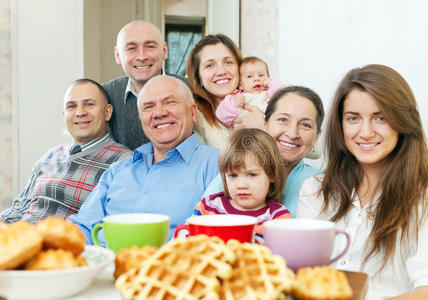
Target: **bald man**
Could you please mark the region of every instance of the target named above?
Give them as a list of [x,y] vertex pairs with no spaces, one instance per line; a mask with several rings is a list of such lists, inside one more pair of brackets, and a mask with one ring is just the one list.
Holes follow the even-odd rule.
[[[207,186],[218,173],[218,150],[205,145],[201,145],[196,135],[193,131],[197,111],[192,94],[186,84],[180,80],[170,76],[160,75],[149,80],[142,89],[138,99],[138,106],[142,128],[151,142],[143,145],[135,150],[133,156],[114,165],[105,172],[97,186],[80,209],[79,213],[68,218],[79,226],[86,237],[86,243],[92,243],[91,231],[96,224],[102,221],[105,216],[121,213],[158,213],[168,215],[170,219],[170,235],[178,224],[185,222],[186,218],[192,215],[194,206],[199,202]],[[101,235],[99,239],[104,240]]]
[[[146,21],[138,20],[126,24],[119,32],[117,36],[117,41],[114,51],[116,63],[121,65],[126,76],[114,79],[108,82],[102,83],[109,97],[109,100],[114,109],[112,117],[109,122],[110,132],[114,139],[132,150],[149,141],[141,128],[137,106],[137,100],[138,94],[147,81],[156,75],[162,74],[162,62],[168,58],[168,50],[167,45],[160,30],[154,25]],[[182,76],[174,76],[186,82]]]
[[73,139],[73,144],[62,144],[48,150],[35,164],[27,184],[20,194],[14,201],[11,207],[0,213],[0,221],[9,223],[22,220],[34,223],[49,216],[53,216],[65,218],[76,213],[89,194],[96,185],[104,172],[112,163],[131,155],[131,151],[113,140],[108,133],[107,123],[111,116],[112,108],[108,103],[106,94],[101,85],[91,79],[79,79],[72,83],[65,92],[63,116],[68,131]]

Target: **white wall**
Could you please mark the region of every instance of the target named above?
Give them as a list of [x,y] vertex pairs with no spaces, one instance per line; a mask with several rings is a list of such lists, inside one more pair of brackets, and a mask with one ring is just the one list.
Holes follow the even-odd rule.
[[190,17],[198,17],[206,15],[206,0],[163,0],[164,12],[165,15],[183,16]]
[[327,112],[335,90],[338,84],[345,74],[350,69],[372,63],[385,64],[395,69],[406,79],[413,90],[417,101],[423,122],[425,133],[428,133],[428,1],[410,0],[406,1],[396,0],[326,0],[322,1],[312,0],[280,0],[278,13],[279,19],[279,70],[280,78],[290,84],[304,85],[313,89],[322,97]]
[[230,38],[239,46],[240,44],[240,40],[239,36],[240,32],[239,21],[239,0],[208,0],[207,7],[208,5],[207,20],[207,29],[206,27],[207,34],[215,34],[222,33],[226,35]]
[[124,76],[124,73],[120,65],[116,64],[114,56],[114,49],[118,32],[126,24],[135,19],[139,19],[137,8],[141,11],[141,3],[139,6],[135,4],[142,1],[132,0],[85,0],[83,9],[84,47],[84,76],[100,82],[107,81],[117,77]]
[[83,72],[83,20],[82,14],[83,0],[14,0],[11,7],[12,39],[13,105],[13,120],[14,128],[13,145],[15,157],[14,166],[14,196],[25,184],[30,174],[32,165],[48,148],[64,142],[69,142],[71,138],[63,134],[64,123],[62,118],[63,102],[63,96],[66,88],[73,80],[82,76]]

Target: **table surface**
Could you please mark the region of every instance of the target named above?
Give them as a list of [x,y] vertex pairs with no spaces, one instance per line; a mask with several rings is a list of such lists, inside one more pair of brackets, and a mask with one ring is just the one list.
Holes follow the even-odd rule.
[[[114,273],[114,264],[112,263],[105,268],[95,279],[93,283],[87,289],[80,293],[72,297],[65,298],[71,300],[106,300],[104,299],[113,300],[122,300],[119,292],[114,286],[113,271]],[[350,300],[364,300],[367,290],[367,275],[363,273],[344,271],[347,277],[354,294]]]

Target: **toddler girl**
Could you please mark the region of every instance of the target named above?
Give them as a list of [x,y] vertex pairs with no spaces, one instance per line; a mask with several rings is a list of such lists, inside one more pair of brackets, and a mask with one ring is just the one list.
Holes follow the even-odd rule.
[[194,215],[221,214],[239,214],[257,217],[258,221],[256,228],[256,240],[260,242],[263,232],[262,223],[268,220],[274,219],[291,218],[291,214],[286,207],[281,204],[286,176],[285,167],[274,139],[268,134],[262,130],[254,128],[243,128],[235,131],[231,134],[228,145],[219,158],[219,167],[225,191],[205,197],[196,205]]
[[249,104],[258,107],[263,112],[265,112],[268,102],[275,92],[284,86],[281,82],[269,79],[269,71],[265,62],[259,58],[252,56],[242,60],[240,67],[240,81],[239,90],[235,91],[232,95],[227,95],[219,104],[216,110],[216,117],[229,128],[232,128],[234,120],[238,117],[248,113],[245,109],[245,105]]

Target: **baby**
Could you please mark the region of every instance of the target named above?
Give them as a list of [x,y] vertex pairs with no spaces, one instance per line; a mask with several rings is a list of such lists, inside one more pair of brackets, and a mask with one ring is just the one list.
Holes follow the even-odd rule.
[[291,218],[290,211],[282,204],[286,173],[285,168],[275,141],[272,137],[261,129],[251,128],[244,128],[233,131],[229,139],[229,144],[219,158],[219,169],[223,180],[224,192],[219,193],[205,197],[197,204],[194,211],[194,215],[219,214],[237,214],[253,216],[259,220],[255,230],[256,234],[256,241],[263,244],[263,229],[262,225],[265,221],[274,219]]
[[219,120],[229,128],[232,128],[234,120],[238,117],[248,113],[245,109],[245,105],[252,105],[258,107],[263,113],[265,111],[269,100],[275,92],[284,86],[281,82],[270,79],[269,71],[265,62],[259,58],[253,56],[244,58],[240,66],[240,83],[239,90],[235,91],[232,95],[227,95],[219,104],[216,110],[216,115]]

